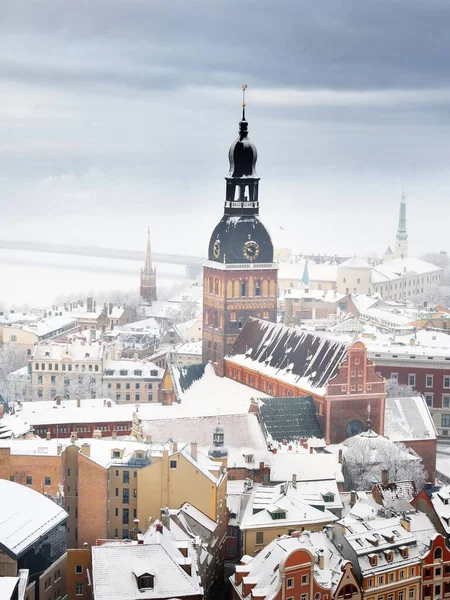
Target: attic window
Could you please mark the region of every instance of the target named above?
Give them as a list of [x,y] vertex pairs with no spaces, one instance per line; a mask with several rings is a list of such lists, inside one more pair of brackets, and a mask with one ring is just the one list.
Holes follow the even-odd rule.
[[334,502],[335,495],[333,494],[334,493],[328,492],[322,495],[324,502]]
[[373,554],[371,555],[369,555],[370,564],[372,567],[377,566],[377,556]]
[[138,585],[138,589],[140,590],[153,589],[154,587],[154,575],[146,573],[137,578]]
[[106,376],[113,376],[114,374],[114,370],[106,370],[105,373]]
[[112,453],[112,458],[120,458],[120,451],[116,450],[113,450]]
[[134,370],[134,375],[137,376],[141,376],[142,374],[142,370]]
[[391,551],[386,551],[385,554],[386,561],[389,563],[393,561],[393,552]]
[[408,551],[408,547],[402,546],[404,547],[400,547],[400,551],[402,558],[408,558],[409,553]]
[[157,376],[158,373],[157,370],[151,370],[150,373],[151,376]]
[[245,455],[245,462],[248,463],[253,463],[254,461],[254,455],[252,454],[247,454],[249,455]]
[[121,370],[120,371],[120,375],[122,376],[126,376],[128,372],[127,370],[123,369]]
[[86,359],[88,357],[90,357],[90,353],[86,352],[85,355]]
[[272,519],[275,520],[286,519],[286,512],[282,511],[276,511],[272,513],[271,512]]
[[46,351],[45,354],[45,356],[50,356],[50,352],[48,351]]

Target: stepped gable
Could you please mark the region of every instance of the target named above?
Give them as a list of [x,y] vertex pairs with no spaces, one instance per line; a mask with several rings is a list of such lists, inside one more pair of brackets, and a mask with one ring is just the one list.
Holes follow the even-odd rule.
[[249,317],[227,357],[232,362],[236,362],[251,369],[290,383],[306,389],[323,388],[337,373],[339,365],[345,360],[347,353],[347,345],[339,341],[331,340],[317,334],[310,333],[302,330]]
[[265,431],[266,437],[270,436],[274,441],[281,442],[285,440],[292,441],[304,438],[323,438],[323,433],[317,416],[315,402],[311,396],[305,396],[303,397],[275,397],[264,398],[260,399],[259,413],[262,424]]

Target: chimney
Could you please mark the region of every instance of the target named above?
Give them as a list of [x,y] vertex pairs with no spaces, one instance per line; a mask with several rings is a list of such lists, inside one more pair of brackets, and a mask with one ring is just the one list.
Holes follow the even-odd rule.
[[102,438],[102,434],[101,430],[97,429],[93,431],[93,438],[96,439],[100,439]]
[[86,549],[88,549],[88,543],[86,542],[83,543],[83,548]]
[[343,458],[343,450],[341,447],[338,452],[338,460],[339,464],[342,464]]
[[112,439],[117,439],[117,431],[114,429],[112,432]]
[[280,487],[280,492],[281,494],[285,494],[285,486],[283,483]]
[[156,531],[160,533],[163,533],[163,524],[161,523],[156,523]]
[[148,434],[145,437],[145,443],[150,444],[152,443],[152,435]]
[[297,489],[297,475],[294,473],[292,476],[292,484],[293,488]]
[[357,492],[354,490],[353,489],[350,493],[350,507],[352,507],[356,504],[357,500]]
[[198,446],[197,442],[193,441],[190,446],[190,453],[192,458],[193,458],[196,462],[198,457],[197,452]]
[[309,454],[313,454],[314,453],[314,449],[311,445],[311,447],[309,447]]
[[172,446],[172,450],[173,452],[177,452],[178,450],[177,442],[175,441],[173,441]]
[[400,521],[401,524],[404,529],[408,532],[412,531],[411,530],[411,521],[410,517],[406,516],[403,516]]
[[77,398],[77,408],[81,408],[81,399],[79,398]]
[[59,395],[55,397],[55,401],[57,406],[61,406],[61,396]]
[[82,444],[81,449],[81,453],[86,456],[89,457],[90,457],[90,444],[85,442],[85,443]]
[[164,527],[166,527],[169,531],[170,529],[170,516],[169,509],[166,507],[167,508],[161,509],[161,521]]
[[427,490],[431,490],[432,488],[432,483],[430,482],[426,482],[424,486],[424,489]]
[[324,555],[323,550],[319,550],[318,553],[318,563],[319,569],[323,570],[324,568]]
[[51,435],[50,431],[47,431],[46,434],[46,440],[49,440],[47,441],[51,440]]
[[381,482],[383,486],[387,486],[389,483],[389,470],[385,469],[383,469],[381,473]]
[[113,314],[112,313],[113,308],[113,304],[111,303],[109,303],[109,315]]
[[87,299],[87,312],[92,312],[93,308],[93,298],[89,297]]

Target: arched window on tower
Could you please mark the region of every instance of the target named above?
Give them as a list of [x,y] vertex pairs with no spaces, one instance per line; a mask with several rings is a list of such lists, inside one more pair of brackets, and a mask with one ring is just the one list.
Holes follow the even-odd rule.
[[211,277],[209,277],[208,280],[208,289],[210,294],[212,294],[213,290],[213,281]]
[[216,277],[215,282],[215,295],[219,295],[219,281]]
[[261,291],[260,280],[256,279],[258,280],[255,280],[255,296],[261,296]]
[[247,294],[246,287],[246,283],[245,281],[241,281],[240,285],[241,293],[241,297],[245,297]]
[[247,202],[249,201],[250,197],[249,187],[250,186],[246,185],[244,191],[244,196],[243,200]]
[[276,284],[274,280],[271,280],[270,283],[270,295],[271,297],[275,297],[276,295]]
[[227,291],[227,298],[232,298],[233,296],[233,284],[230,280],[229,282],[228,280],[226,289]]
[[267,280],[265,279],[263,280],[262,289],[262,294],[265,298],[266,297],[269,295],[269,284]]
[[234,298],[238,298],[239,296],[239,282],[240,281],[236,280],[234,282],[234,291],[233,296]]
[[239,185],[236,185],[235,190],[234,197],[234,201],[239,201],[241,198],[241,189]]

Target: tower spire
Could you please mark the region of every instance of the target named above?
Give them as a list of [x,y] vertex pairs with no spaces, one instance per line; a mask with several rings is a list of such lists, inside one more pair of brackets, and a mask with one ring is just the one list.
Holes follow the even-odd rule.
[[405,258],[408,253],[408,237],[406,223],[406,199],[405,194],[403,188],[400,205],[398,225],[396,237],[395,252],[396,258]]
[[242,120],[246,120],[245,113],[246,104],[245,97],[246,90],[248,86],[246,85],[248,84],[243,84],[242,87],[242,110],[243,108],[242,115]]
[[145,263],[144,274],[147,275],[151,275],[153,269],[152,268],[151,244],[150,237],[150,227],[148,227],[147,241],[146,254]]

